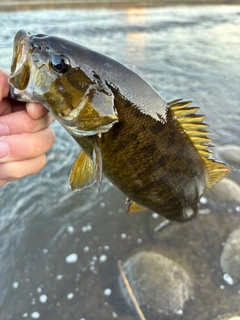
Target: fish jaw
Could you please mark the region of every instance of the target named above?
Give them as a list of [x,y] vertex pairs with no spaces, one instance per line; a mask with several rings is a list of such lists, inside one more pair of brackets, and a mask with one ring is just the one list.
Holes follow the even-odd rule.
[[[15,35],[11,75],[9,79],[10,87],[10,97],[16,100],[28,102],[40,102],[49,110],[66,129],[69,133],[75,136],[88,135],[92,135],[108,131],[118,120],[117,113],[114,107],[114,97],[111,91],[99,77],[89,76],[92,72],[85,68],[80,68],[72,56],[75,49],[79,49],[69,42],[64,45],[58,45],[59,39],[54,37],[43,35],[32,35],[24,30],[21,30]],[[63,70],[57,70],[62,64],[66,68]]]
[[10,89],[9,96],[14,99],[19,101],[30,102],[42,102],[41,100],[42,90],[40,89],[45,80],[43,77],[39,78],[39,68],[35,62],[33,57],[35,48],[31,45],[31,34],[24,30],[20,30],[16,35],[14,39],[13,56],[11,67],[11,74],[9,78]]
[[11,75],[9,79],[10,89],[10,94],[9,92],[10,97],[16,100],[23,101],[35,101],[30,90],[26,90],[29,84],[30,75],[29,52],[29,47],[26,40],[29,38],[29,34],[24,30],[20,30],[16,35],[14,39],[13,57],[11,67]]

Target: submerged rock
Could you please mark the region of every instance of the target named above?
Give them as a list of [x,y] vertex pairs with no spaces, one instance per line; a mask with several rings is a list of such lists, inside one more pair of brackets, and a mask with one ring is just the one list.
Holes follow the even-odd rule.
[[[193,294],[192,291],[192,285],[190,277],[182,267],[175,262],[159,254],[152,252],[139,252],[127,260],[123,265],[123,269],[129,282],[135,296],[140,306],[148,309],[152,309],[155,313],[165,313],[167,314],[176,313],[180,314],[186,301],[192,298]],[[121,279],[120,278],[121,289],[128,303],[132,305],[129,295],[125,288]]]
[[206,192],[204,193],[204,197],[205,197],[218,203],[235,202],[240,202],[240,187],[237,183],[232,180],[228,178],[224,178]]
[[219,315],[219,316],[213,319],[214,320],[240,320],[240,312],[236,312],[234,313],[228,313],[223,315]]
[[223,146],[219,146],[214,149],[216,155],[218,156],[215,158],[220,158],[222,161],[227,163],[230,165],[231,165],[236,168],[240,168],[240,146],[234,145],[225,145]]
[[240,280],[240,229],[236,229],[238,230],[233,231],[228,238],[224,246],[222,253],[221,252],[220,262],[223,273],[227,274],[228,275],[232,278],[234,282]]

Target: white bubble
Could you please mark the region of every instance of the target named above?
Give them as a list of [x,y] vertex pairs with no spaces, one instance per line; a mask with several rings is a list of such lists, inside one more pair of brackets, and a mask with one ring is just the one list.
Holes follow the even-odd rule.
[[201,197],[200,202],[202,204],[207,204],[208,202],[207,198],[203,197]]
[[74,227],[70,226],[67,226],[67,229],[68,233],[72,234],[73,232],[74,234]]
[[42,303],[46,303],[48,298],[47,295],[43,294],[39,297],[39,301]]
[[183,311],[184,310],[180,309],[176,311],[176,314],[179,315],[183,315]]
[[124,233],[122,234],[121,235],[121,239],[125,240],[127,237],[128,236]]
[[152,216],[154,219],[159,219],[160,217],[157,213],[153,213]]
[[82,227],[82,232],[84,232],[84,233],[92,230],[92,225],[91,224],[87,224],[87,225]]
[[112,312],[112,314],[113,318],[117,318],[118,317],[116,313],[114,312]]
[[107,288],[104,290],[104,295],[106,296],[110,296],[112,292],[111,289]]
[[74,293],[70,293],[67,295],[67,299],[70,300],[74,297]]
[[223,277],[224,281],[226,281],[229,285],[233,285],[234,283],[234,282],[230,275],[226,274],[224,274]]
[[238,212],[240,212],[240,206],[239,206],[234,209]]
[[142,244],[143,240],[142,242],[142,239],[138,239],[137,242],[138,244]]
[[40,287],[38,287],[37,290],[38,293],[41,293],[42,292],[42,288]]
[[101,208],[103,208],[107,205],[103,202],[101,202],[100,205]]
[[43,249],[43,253],[45,254],[48,253],[48,249]]
[[28,313],[25,313],[21,316],[24,318],[26,318],[28,315]]
[[225,287],[224,285],[220,285],[219,287],[222,291],[223,289],[224,291]]
[[86,245],[83,249],[84,252],[89,252],[89,247],[87,246]]
[[110,250],[110,246],[106,245],[102,248],[106,251]]
[[59,280],[61,280],[63,277],[63,275],[57,275],[56,279]]
[[38,312],[33,312],[31,315],[32,318],[35,319],[39,319],[40,317],[40,313]]
[[14,282],[12,285],[14,289],[17,289],[19,287],[19,283],[18,282]]
[[99,258],[100,263],[101,262],[105,262],[107,260],[107,256],[105,255],[101,255]]
[[78,255],[75,253],[73,253],[71,254],[65,258],[65,261],[70,264],[73,263],[77,262],[78,259]]

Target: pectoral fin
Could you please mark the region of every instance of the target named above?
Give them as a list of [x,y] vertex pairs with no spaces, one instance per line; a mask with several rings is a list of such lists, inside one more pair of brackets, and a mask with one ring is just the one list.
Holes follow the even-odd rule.
[[75,191],[80,190],[84,188],[92,185],[96,181],[95,174],[94,164],[93,162],[83,150],[82,149],[74,164],[73,165],[70,176],[69,180],[69,184],[72,190]]
[[128,204],[128,208],[127,213],[131,213],[129,214],[141,211],[144,211],[148,209],[144,207],[133,201],[129,199],[127,199],[126,203]]
[[81,151],[74,164],[72,168],[69,180],[69,185],[73,191],[80,190],[84,188],[93,185],[97,181],[99,191],[102,179],[102,161],[101,152],[96,139],[93,144],[92,159],[86,154],[84,150]]

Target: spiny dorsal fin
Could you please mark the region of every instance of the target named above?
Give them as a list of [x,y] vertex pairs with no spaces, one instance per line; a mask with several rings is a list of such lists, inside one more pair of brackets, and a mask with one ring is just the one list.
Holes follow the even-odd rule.
[[208,136],[211,132],[206,130],[208,126],[207,124],[203,123],[205,116],[196,114],[199,109],[198,107],[189,107],[192,101],[187,101],[185,102],[180,100],[176,100],[169,103],[168,104],[173,114],[176,118],[183,129],[184,130],[202,158],[206,158],[208,159],[211,153],[208,149],[209,143],[212,140]]
[[200,109],[197,107],[189,107],[192,102],[188,101],[185,102],[180,99],[168,103],[169,107],[172,112],[173,117],[175,117],[197,150],[199,154],[204,161],[207,169],[206,189],[208,189],[223,178],[227,176],[231,170],[231,168],[222,163],[216,161],[208,158],[214,152],[208,151],[209,144],[212,139],[207,136],[212,133],[206,129],[210,126],[208,124],[202,123],[206,116],[195,114]]

